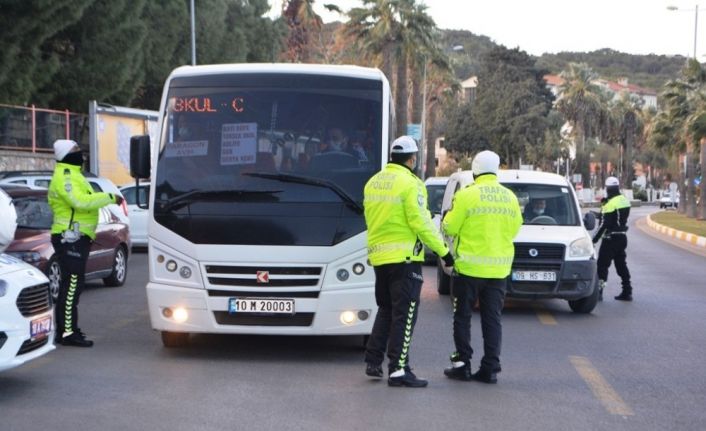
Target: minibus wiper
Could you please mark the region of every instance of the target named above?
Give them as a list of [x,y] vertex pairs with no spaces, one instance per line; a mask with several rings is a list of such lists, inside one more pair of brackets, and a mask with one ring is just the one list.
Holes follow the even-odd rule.
[[216,197],[220,196],[224,197],[250,195],[261,194],[274,194],[282,192],[282,190],[260,190],[238,189],[226,189],[222,190],[195,190],[189,191],[165,200],[157,200],[157,202],[160,206],[161,210],[166,211],[172,209],[179,204],[188,203],[193,202],[195,197]]
[[359,213],[363,213],[364,209],[360,204],[343,189],[333,182],[324,179],[293,174],[271,173],[248,172],[241,175],[247,176],[270,179],[278,180],[283,182],[287,182],[304,184],[327,188],[333,191],[347,203],[357,210]]

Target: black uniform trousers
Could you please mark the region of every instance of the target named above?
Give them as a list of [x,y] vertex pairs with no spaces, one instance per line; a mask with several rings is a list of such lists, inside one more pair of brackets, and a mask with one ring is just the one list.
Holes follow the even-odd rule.
[[616,270],[622,281],[622,288],[624,292],[631,294],[632,290],[630,278],[630,273],[627,266],[626,259],[627,237],[625,234],[617,234],[613,233],[608,237],[603,237],[599,250],[597,265],[597,272],[600,280],[607,281],[608,277],[608,271],[612,261],[614,262]]
[[504,302],[506,286],[506,279],[498,279],[480,278],[462,275],[458,275],[453,278],[453,302],[454,306],[453,333],[456,352],[452,359],[469,363],[474,352],[471,346],[471,324],[472,310],[476,300],[478,298],[481,317],[481,325],[483,338],[484,352],[480,367],[483,371],[494,372],[501,372],[499,356],[501,352],[502,332],[501,315]]
[[388,368],[390,373],[400,369],[407,369],[409,362],[409,351],[412,335],[417,317],[421,290],[423,282],[421,262],[383,264],[374,268],[376,278],[375,287],[375,293],[378,309],[371,334],[366,347],[365,361],[377,365],[382,364],[386,350],[389,360]]
[[81,235],[78,241],[71,243],[61,243],[62,238],[60,234],[52,234],[51,240],[61,268],[61,280],[58,299],[55,309],[56,332],[58,337],[78,331],[78,313],[77,308],[80,296],[84,287],[86,265],[92,241],[87,235]]

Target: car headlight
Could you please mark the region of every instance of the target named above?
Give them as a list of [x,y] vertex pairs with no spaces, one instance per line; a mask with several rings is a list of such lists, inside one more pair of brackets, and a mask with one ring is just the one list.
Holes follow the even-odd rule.
[[569,257],[589,257],[594,253],[593,244],[590,238],[586,237],[582,237],[574,241],[570,244],[569,251]]
[[41,259],[40,253],[33,251],[29,252],[8,252],[7,254],[31,264],[39,262]]

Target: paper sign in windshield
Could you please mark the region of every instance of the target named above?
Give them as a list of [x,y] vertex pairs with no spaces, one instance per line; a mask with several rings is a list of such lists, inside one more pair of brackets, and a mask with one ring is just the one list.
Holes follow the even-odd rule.
[[256,162],[257,143],[257,123],[238,123],[234,124],[222,124],[221,149],[221,156],[220,165],[228,165],[252,164]]
[[208,152],[208,140],[202,140],[200,141],[190,141],[172,142],[166,147],[165,154],[166,157],[184,157],[205,156]]

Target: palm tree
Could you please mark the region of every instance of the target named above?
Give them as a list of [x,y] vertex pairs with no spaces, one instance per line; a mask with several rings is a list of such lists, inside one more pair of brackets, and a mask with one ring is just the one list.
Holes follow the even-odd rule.
[[572,127],[571,133],[576,150],[577,168],[582,175],[582,181],[586,184],[589,178],[589,165],[590,157],[586,148],[586,139],[598,136],[606,130],[600,126],[604,123],[606,116],[605,97],[601,88],[594,83],[598,76],[585,64],[570,63],[569,69],[559,75],[564,79],[564,83],[560,86],[556,109],[561,112]]
[[626,92],[623,92],[620,97],[611,107],[611,112],[612,116],[618,143],[622,151],[622,159],[620,183],[625,187],[631,184],[633,171],[633,151],[644,130],[644,122],[642,116],[642,101]]
[[313,35],[320,33],[323,22],[321,18],[313,9],[314,0],[284,0],[282,7],[282,14],[289,28],[289,33],[286,43],[286,50],[284,55],[287,60],[293,62],[310,62],[312,58],[310,43]]
[[[696,154],[697,142],[701,148],[701,159],[702,167],[706,157],[706,113],[706,72],[698,62],[692,59],[688,61],[682,72],[682,78],[668,82],[661,96],[665,106],[663,111],[657,117],[658,128],[656,127],[657,136],[652,140],[675,153],[682,153],[686,158],[686,171],[680,184],[680,206],[679,211],[692,218],[697,217],[696,195],[694,182],[696,171]],[[701,192],[702,199],[700,217],[706,218],[705,204],[703,200],[704,193],[703,186]]]
[[[353,42],[353,48],[371,63],[378,66],[393,83],[397,121],[397,134],[404,133],[408,122],[409,93],[410,83],[408,78],[410,70],[418,70],[424,68],[420,58],[425,58],[439,62],[443,55],[432,39],[436,27],[434,21],[426,12],[427,7],[412,0],[362,0],[364,7],[351,9],[348,14],[350,20],[344,25],[343,35]],[[412,81],[412,95],[418,95],[420,80],[416,79]]]

